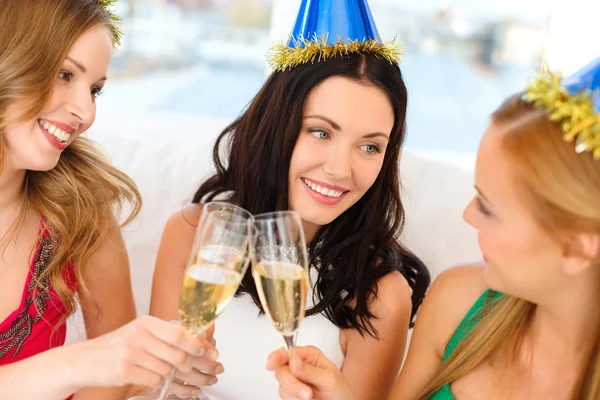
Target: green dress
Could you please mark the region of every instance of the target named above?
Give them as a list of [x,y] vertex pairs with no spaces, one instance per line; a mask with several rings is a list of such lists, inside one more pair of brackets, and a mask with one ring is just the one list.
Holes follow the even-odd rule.
[[[468,334],[479,321],[478,315],[485,305],[485,304],[502,296],[502,293],[492,291],[488,289],[477,300],[458,326],[447,345],[444,356],[444,361],[445,363],[462,339]],[[455,400],[455,399],[451,391],[450,384],[447,384],[432,395],[428,400]]]

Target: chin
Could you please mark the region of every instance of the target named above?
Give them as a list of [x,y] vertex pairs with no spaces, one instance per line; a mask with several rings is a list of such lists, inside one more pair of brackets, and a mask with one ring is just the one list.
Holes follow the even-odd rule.
[[323,210],[315,209],[310,210],[298,211],[302,220],[308,223],[320,226],[328,225],[341,215],[341,213],[334,212],[334,210],[330,210],[329,212],[323,212]]
[[40,158],[33,162],[29,163],[26,169],[28,170],[35,171],[44,172],[49,171],[55,168],[60,160],[60,156],[49,157],[45,156],[47,157]]
[[503,292],[503,288],[502,281],[498,275],[497,269],[493,266],[491,266],[489,262],[485,262],[485,267],[483,271],[483,279],[485,286],[495,291]]

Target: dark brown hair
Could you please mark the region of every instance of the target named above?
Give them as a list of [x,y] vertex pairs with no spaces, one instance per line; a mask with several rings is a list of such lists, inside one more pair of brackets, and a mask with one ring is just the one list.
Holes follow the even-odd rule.
[[[404,210],[400,198],[399,159],[401,147],[405,137],[405,124],[407,101],[407,91],[398,66],[371,55],[354,54],[321,62],[305,64],[284,72],[272,73],[243,114],[221,133],[214,147],[213,155],[216,173],[204,182],[196,192],[193,202],[198,203],[224,197],[254,213],[288,209],[288,175],[291,156],[302,125],[303,107],[309,93],[320,83],[333,76],[341,76],[369,85],[374,85],[386,93],[394,111],[395,120],[381,171],[375,182],[360,200],[335,220],[317,232],[309,248],[309,256],[313,263],[332,267],[319,269],[315,307],[307,311],[307,315],[323,312],[337,327],[354,329],[378,337],[369,319],[374,317],[369,310],[369,303],[376,291],[378,280],[392,271],[400,271],[412,287],[412,316],[417,312],[430,281],[429,274],[424,264],[397,241],[404,222]],[[262,311],[251,275],[247,274],[243,280],[241,290],[249,293]],[[352,308],[347,305],[352,299],[357,304]]]

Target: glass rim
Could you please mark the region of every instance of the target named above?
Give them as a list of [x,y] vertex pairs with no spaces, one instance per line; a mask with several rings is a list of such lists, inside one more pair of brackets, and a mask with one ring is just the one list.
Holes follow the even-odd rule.
[[229,224],[235,226],[245,226],[249,225],[254,226],[255,222],[254,218],[244,218],[243,216],[239,216],[232,213],[232,219],[220,218],[217,214],[219,213],[218,209],[204,214],[204,219],[203,224],[206,224],[207,221],[224,221],[224,223]]
[[[254,215],[244,208],[235,204],[226,201],[218,200],[214,200],[216,201],[211,201],[204,203],[199,203],[202,207],[202,211],[204,214],[205,207],[211,205],[216,205],[220,204],[239,210],[244,217],[249,220],[253,220],[254,219]],[[209,214],[217,210],[213,210],[208,213]]]
[[261,221],[270,220],[268,219],[275,220],[282,219],[289,216],[296,217],[301,220],[300,216],[298,212],[293,210],[284,210],[280,211],[275,211],[263,213],[258,214],[254,215],[254,219],[255,223]]

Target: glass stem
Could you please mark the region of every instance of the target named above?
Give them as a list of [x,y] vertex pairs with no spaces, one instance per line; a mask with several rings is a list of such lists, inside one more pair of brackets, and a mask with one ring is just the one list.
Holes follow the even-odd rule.
[[166,400],[167,396],[168,396],[172,381],[173,381],[175,373],[176,373],[176,369],[177,368],[173,367],[170,374],[167,378],[158,398],[158,400]]
[[285,344],[288,351],[295,347],[296,340],[297,336],[297,332],[295,332],[291,335],[284,335]]
[[[166,400],[170,390],[170,388],[176,372],[176,368],[173,367],[169,376],[167,377],[164,385],[157,400]],[[207,330],[214,324],[214,320],[211,323],[193,333],[197,337],[204,333]],[[177,321],[170,321],[173,323],[180,323]]]

